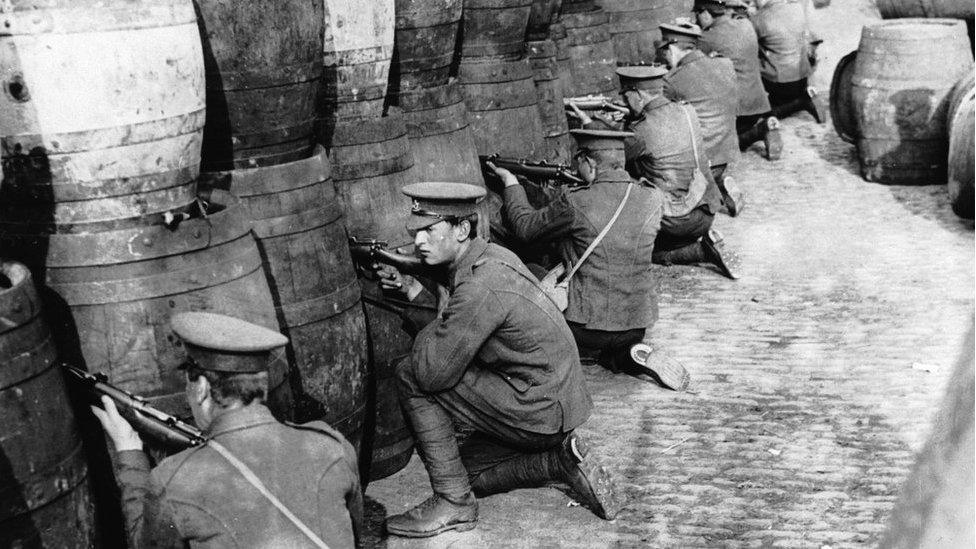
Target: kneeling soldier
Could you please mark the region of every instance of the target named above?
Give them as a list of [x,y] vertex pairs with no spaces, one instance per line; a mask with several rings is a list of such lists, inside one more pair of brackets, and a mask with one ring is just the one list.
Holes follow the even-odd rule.
[[91,407],[117,450],[116,476],[121,489],[127,532],[131,547],[315,547],[352,548],[361,530],[362,497],[354,448],[336,431],[320,420],[296,427],[278,423],[263,403],[268,389],[268,368],[272,350],[284,346],[288,339],[277,332],[225,315],[198,312],[175,314],[170,325],[184,343],[189,358],[183,365],[186,375],[186,396],[197,426],[203,429],[207,442],[164,459],[151,472],[138,435],[106,396],[102,399],[104,410]]
[[[573,429],[585,422],[593,405],[585,388],[576,345],[559,309],[539,287],[534,276],[512,252],[476,236],[478,202],[486,195],[483,188],[461,183],[419,183],[405,186],[403,192],[414,200],[407,227],[415,236],[416,252],[426,266],[445,269],[448,295],[442,298],[439,315],[417,333],[410,359],[402,362],[397,371],[401,403],[413,428],[419,454],[429,474],[434,495],[407,512],[387,519],[388,533],[421,538],[452,530],[470,530],[477,524],[479,495],[558,482],[567,484],[581,501],[602,518],[613,519],[618,509],[610,478]],[[416,288],[418,283],[387,267],[384,276],[388,288],[398,288],[408,297],[431,300],[432,294]]]

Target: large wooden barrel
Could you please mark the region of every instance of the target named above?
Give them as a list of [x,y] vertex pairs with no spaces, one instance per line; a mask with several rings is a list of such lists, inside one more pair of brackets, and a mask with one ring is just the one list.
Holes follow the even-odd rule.
[[571,58],[569,52],[565,27],[558,20],[550,26],[550,36],[556,48],[556,57],[557,70],[561,87],[565,96],[569,96],[574,87],[571,68]]
[[527,48],[533,73],[544,136],[544,147],[542,159],[554,162],[569,163],[573,146],[573,140],[570,135],[563,100],[564,96],[556,56],[556,46],[552,40],[527,41]]
[[462,11],[462,0],[397,0],[396,5],[394,66],[390,81],[397,82],[400,90],[435,87],[447,84],[455,54],[455,48]]
[[273,165],[310,157],[314,148],[316,111],[322,71],[323,4],[319,2],[304,0],[280,0],[264,4],[231,0],[197,0],[200,35],[204,50],[207,85],[207,113],[202,154],[202,169],[210,171]]
[[597,7],[593,0],[563,0],[560,12],[562,14],[566,14],[590,11]]
[[[174,228],[157,225],[91,233],[37,235],[11,234],[0,224],[0,255],[24,261],[36,273],[43,273],[50,300],[45,302],[46,314],[62,358],[85,369],[105,372],[109,381],[130,392],[146,396],[148,401],[166,412],[183,417],[190,417],[184,394],[186,380],[177,367],[185,358],[185,350],[168,323],[174,313],[189,311],[210,311],[231,315],[277,330],[273,299],[261,268],[261,256],[238,204],[227,195],[218,196],[219,204],[212,204],[206,217],[187,219]],[[283,351],[275,359],[270,372],[270,405],[280,418],[291,417],[290,389],[286,384],[287,365]]]
[[0,220],[47,229],[52,225],[119,224],[132,219],[185,207],[194,201],[204,118],[204,63],[191,0],[108,0],[78,8],[77,3],[61,0],[39,3],[14,0],[0,14],[0,65],[3,69],[0,103],[0,137],[4,182],[0,197]]
[[832,123],[837,134],[845,141],[853,144],[857,138],[856,114],[852,100],[852,80],[857,52],[855,51],[844,56],[838,61],[831,82],[829,97],[829,104]]
[[672,22],[677,17],[690,17],[694,0],[601,0],[600,5],[607,14],[611,37],[617,62],[626,65],[633,65],[653,62],[656,57],[655,41],[661,38],[659,24]]
[[892,184],[925,184],[940,183],[945,180],[947,151],[946,134],[947,95],[959,78],[971,70],[973,62],[965,32],[965,27],[961,21],[944,19],[900,19],[864,26],[852,78],[852,101],[857,114],[858,146],[862,175],[866,180]]
[[606,13],[598,8],[589,11],[570,13],[563,13],[560,17],[560,21],[567,34],[563,45],[557,44],[557,48],[562,47],[568,53],[571,76],[571,86],[564,90],[564,94],[572,97],[593,94],[614,94],[618,88],[615,73],[616,59],[613,52],[613,47]]
[[976,199],[974,192],[974,170],[976,143],[974,143],[974,126],[976,122],[974,115],[974,107],[976,107],[976,92],[970,85],[968,94],[961,100],[954,111],[954,115],[950,123],[951,131],[949,139],[948,162],[948,191],[953,211],[961,217],[972,219],[974,215],[974,203]]
[[967,24],[970,39],[972,42],[974,27],[974,17],[976,17],[976,7],[971,0],[877,0],[876,5],[883,19],[914,18],[950,18],[963,20]]
[[531,8],[532,0],[464,0],[462,22],[460,51],[462,57],[474,57],[497,56],[501,58],[513,59],[520,58],[524,52],[525,35]]
[[0,429],[0,547],[58,547],[83,549],[94,545],[94,514],[87,482],[88,471],[82,446],[57,360],[57,354],[47,327],[41,316],[41,305],[28,269],[19,263],[4,261],[0,263],[0,406],[0,415],[3,419]]
[[947,123],[950,136],[952,131],[951,124],[959,108],[968,98],[970,94],[976,85],[976,73],[972,69],[969,74],[959,79],[953,87],[948,97]]
[[526,32],[526,40],[531,41],[542,40],[550,38],[550,26],[557,20],[563,0],[533,0],[530,11]]
[[477,150],[480,155],[500,154],[504,156],[534,158],[542,154],[544,149],[542,124],[538,107],[532,68],[528,59],[510,60],[499,58],[462,58],[459,68],[459,77],[467,108]]
[[394,0],[375,0],[368,2],[353,2],[346,0],[323,0],[325,9],[324,20],[323,62],[324,66],[322,85],[324,92],[324,101],[322,113],[326,121],[344,118],[367,117],[379,117],[382,113],[385,99],[394,43],[395,9]]
[[368,354],[365,320],[362,309],[360,289],[348,248],[342,214],[331,179],[328,159],[322,147],[312,157],[281,165],[208,175],[241,199],[243,210],[252,223],[281,330],[289,339],[286,353],[291,369],[296,421],[324,420],[339,430],[357,447],[362,437],[368,380]]

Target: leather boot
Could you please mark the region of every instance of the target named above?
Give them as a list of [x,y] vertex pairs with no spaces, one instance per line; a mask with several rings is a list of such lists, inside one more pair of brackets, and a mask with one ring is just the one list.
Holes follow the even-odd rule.
[[710,229],[707,235],[700,240],[700,245],[702,252],[704,258],[702,262],[711,264],[717,267],[720,272],[729,278],[734,279],[739,278],[738,267],[738,257],[731,253],[722,251],[720,245],[722,238],[721,234],[715,229]]
[[743,190],[738,185],[733,176],[729,175],[725,175],[722,179],[722,184],[719,186],[723,196],[722,203],[730,217],[736,217],[743,211],[745,203],[745,195]]
[[478,504],[474,495],[470,493],[459,501],[451,501],[435,493],[423,502],[406,512],[389,518],[386,525],[387,532],[394,535],[406,537],[431,537],[447,531],[467,531],[476,527],[478,516]]
[[666,265],[685,265],[705,262],[706,260],[703,250],[699,242],[694,242],[685,246],[671,250],[653,252],[652,261],[654,263]]
[[574,432],[568,435],[558,450],[549,453],[561,466],[563,475],[561,480],[567,485],[579,503],[588,508],[598,516],[606,520],[611,520],[619,513],[621,505],[614,479],[597,457],[589,451],[588,445],[580,435]]
[[690,381],[690,376],[684,366],[668,354],[646,342],[634,344],[630,349],[631,358],[640,371],[658,380],[662,386],[680,392],[686,389]]
[[780,121],[774,116],[770,116],[760,121],[763,134],[762,138],[766,148],[766,158],[769,160],[778,160],[781,156],[783,148],[783,144],[780,129]]
[[782,119],[786,118],[795,113],[805,110],[808,99],[807,97],[800,97],[772,107],[772,112],[773,116]]
[[819,124],[823,124],[827,118],[828,107],[825,99],[813,86],[809,86],[806,91],[808,97],[804,109],[810,113]]
[[472,487],[476,495],[482,496],[505,492],[515,489],[540,487],[562,479],[563,472],[558,460],[554,459],[550,454],[554,451],[558,453],[559,448],[549,451],[520,455],[501,463],[490,469],[484,471],[471,481]]

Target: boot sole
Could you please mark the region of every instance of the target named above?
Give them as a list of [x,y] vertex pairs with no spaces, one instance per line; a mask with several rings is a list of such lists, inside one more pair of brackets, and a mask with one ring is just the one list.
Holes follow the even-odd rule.
[[715,265],[724,276],[734,280],[739,278],[739,274],[728,265],[715,245],[718,241],[711,240],[710,235],[702,240],[703,247],[705,247],[707,259],[710,264]]
[[449,525],[433,531],[427,532],[408,531],[392,529],[387,525],[386,530],[388,534],[395,535],[400,537],[419,538],[432,537],[447,532],[452,531],[463,532],[473,530],[476,526],[478,522],[467,522]]
[[764,140],[766,147],[766,153],[767,159],[773,161],[778,160],[781,158],[783,146],[782,142],[782,138],[779,132],[779,128],[774,130],[770,130]]
[[603,465],[590,455],[586,443],[575,436],[571,441],[572,449],[571,453],[581,458],[575,466],[583,478],[583,483],[575,482],[571,483],[572,490],[583,499],[580,503],[584,503],[599,517],[606,520],[613,520],[619,512],[621,507],[617,494],[617,489],[612,477]]

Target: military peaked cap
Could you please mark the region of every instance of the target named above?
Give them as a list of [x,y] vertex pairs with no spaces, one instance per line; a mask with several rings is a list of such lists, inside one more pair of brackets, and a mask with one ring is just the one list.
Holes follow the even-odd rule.
[[449,182],[421,182],[404,186],[401,192],[412,199],[411,211],[407,223],[407,229],[411,231],[421,230],[443,220],[455,219],[478,213],[480,201],[487,195],[484,188],[472,184]]
[[684,43],[684,44],[697,45],[702,34],[701,27],[686,20],[677,20],[672,23],[661,24],[659,28],[662,36],[662,45]]
[[577,143],[579,149],[594,150],[624,150],[624,139],[635,135],[631,132],[604,130],[574,129],[569,131]]
[[694,7],[697,10],[706,9],[723,13],[728,6],[726,0],[695,0]]
[[268,370],[271,351],[287,344],[289,340],[279,332],[228,315],[204,312],[188,312],[174,315],[170,322],[172,329],[183,342],[191,362],[201,369],[235,373],[256,373]]
[[669,72],[663,65],[655,64],[651,65],[624,66],[616,68],[616,73],[620,82],[621,90],[638,89],[642,89],[653,90],[660,89],[663,85],[662,77]]

